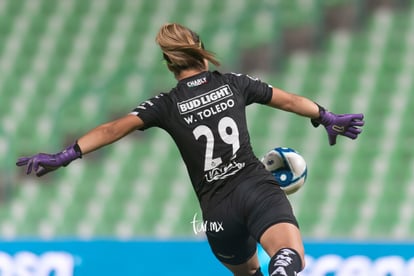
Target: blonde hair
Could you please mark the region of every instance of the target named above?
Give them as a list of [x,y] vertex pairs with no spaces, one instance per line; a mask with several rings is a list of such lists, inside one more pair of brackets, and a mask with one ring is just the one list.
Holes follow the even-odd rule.
[[168,67],[175,75],[179,74],[182,70],[190,69],[196,69],[205,70],[205,59],[217,66],[221,65],[214,55],[214,54],[204,49],[204,46],[197,33],[182,25],[175,23],[167,23],[161,27],[156,37],[156,41],[162,51]]

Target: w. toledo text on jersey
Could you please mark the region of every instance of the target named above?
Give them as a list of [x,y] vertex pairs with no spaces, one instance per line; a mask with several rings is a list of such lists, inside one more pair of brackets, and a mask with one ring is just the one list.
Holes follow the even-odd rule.
[[182,102],[177,103],[180,114],[186,114],[202,108],[213,104],[219,102],[224,99],[232,96],[233,94],[229,86],[227,84],[216,89],[195,97]]

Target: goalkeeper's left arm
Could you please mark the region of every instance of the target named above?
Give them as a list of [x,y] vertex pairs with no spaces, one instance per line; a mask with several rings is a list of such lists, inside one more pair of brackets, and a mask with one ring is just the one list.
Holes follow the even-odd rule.
[[103,124],[93,129],[77,140],[79,146],[81,150],[82,154],[86,154],[96,150],[104,146],[112,143],[120,139],[135,130],[142,128],[144,123],[138,116],[134,115],[127,115],[114,121]]
[[138,116],[132,115],[127,115],[114,121],[103,124],[93,129],[81,137],[72,145],[62,151],[55,154],[39,153],[29,157],[20,157],[16,163],[17,166],[27,166],[26,173],[30,174],[33,170],[37,176],[42,176],[63,166],[66,166],[74,160],[82,157],[82,155],[89,153],[118,140],[130,133],[134,130],[142,128],[144,124],[142,120]]

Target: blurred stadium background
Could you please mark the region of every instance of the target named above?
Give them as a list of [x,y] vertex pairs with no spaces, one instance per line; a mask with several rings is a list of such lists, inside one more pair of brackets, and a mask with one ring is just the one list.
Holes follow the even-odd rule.
[[337,113],[364,112],[366,117],[364,132],[357,141],[341,139],[335,147],[329,147],[325,132],[321,129],[314,129],[306,119],[257,105],[248,108],[252,142],[258,157],[274,146],[287,146],[297,149],[308,162],[309,174],[306,186],[291,198],[305,239],[391,240],[396,241],[412,240],[414,236],[414,83],[414,0],[259,0],[151,0],[1,0],[0,6],[0,236],[4,239],[39,238],[55,239],[71,237],[128,239],[132,238],[203,239],[202,235],[195,235],[190,223],[199,209],[183,164],[171,139],[161,129],[135,133],[120,142],[90,155],[42,179],[25,176],[24,171],[15,167],[17,157],[38,152],[56,152],[94,126],[126,114],[143,100],[173,86],[175,81],[164,65],[154,38],[161,24],[174,21],[187,25],[199,32],[207,48],[216,53],[223,65],[219,70],[252,74],[273,85],[311,98]]

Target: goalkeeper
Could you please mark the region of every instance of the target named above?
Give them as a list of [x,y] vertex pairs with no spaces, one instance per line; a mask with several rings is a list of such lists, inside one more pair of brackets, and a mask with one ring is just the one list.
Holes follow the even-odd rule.
[[177,80],[177,85],[167,93],[162,93],[143,102],[122,118],[100,125],[87,133],[61,152],[54,154],[41,153],[28,157],[22,157],[17,162],[17,166],[26,166],[27,175],[34,171],[39,177],[68,164],[82,156],[114,142],[134,131],[158,127],[168,132],[176,144],[184,162],[202,210],[204,220],[222,222],[222,231],[207,231],[206,235],[213,253],[235,276],[262,275],[257,254],[257,243],[260,243],[271,259],[268,267],[269,275],[297,275],[304,267],[304,249],[298,224],[286,195],[280,188],[273,177],[253,153],[246,122],[246,106],[255,103],[262,104],[310,118],[314,126],[322,125],[327,130],[329,145],[335,145],[338,134],[355,140],[361,132],[361,127],[364,123],[362,114],[334,114],[304,97],[275,88],[257,79],[243,74],[223,73],[209,70],[209,63],[220,66],[213,54],[205,49],[202,42],[196,33],[179,24],[165,24],[159,30],[156,40],[161,49],[168,68],[174,75]]

